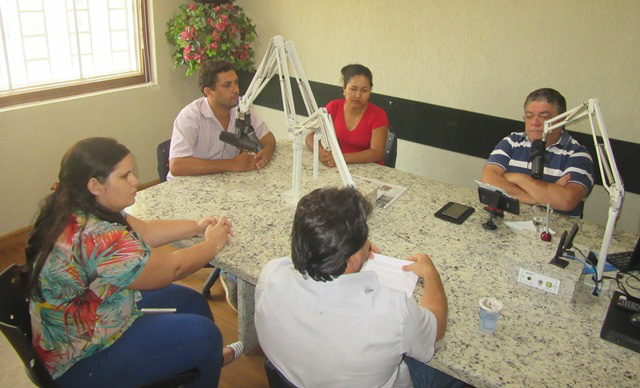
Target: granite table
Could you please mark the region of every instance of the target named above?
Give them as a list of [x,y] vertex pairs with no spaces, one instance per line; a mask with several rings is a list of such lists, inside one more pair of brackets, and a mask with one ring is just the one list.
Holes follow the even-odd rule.
[[[640,387],[640,354],[600,339],[599,334],[614,286],[605,283],[605,291],[598,297],[591,295],[592,288],[582,274],[582,264],[572,261],[565,270],[548,264],[556,249],[558,234],[551,243],[543,242],[531,232],[513,233],[500,218],[496,222],[498,230],[488,231],[481,227],[488,217],[479,201],[477,192],[373,164],[349,166],[350,173],[406,187],[406,191],[387,209],[376,208],[369,220],[371,241],[377,244],[385,255],[404,258],[418,252],[428,253],[440,272],[449,303],[448,331],[429,365],[478,387]],[[257,345],[253,316],[254,307],[253,294],[262,267],[271,259],[289,255],[291,227],[295,208],[290,199],[292,148],[291,142],[280,142],[269,166],[259,171],[178,178],[146,189],[138,194],[136,204],[126,210],[141,219],[198,219],[208,215],[227,215],[234,224],[235,236],[211,263],[238,276],[239,289],[239,337],[249,350]],[[584,247],[598,251],[604,228],[583,221],[561,216],[552,216],[551,228],[559,232],[570,229],[575,221],[581,227],[574,241]],[[495,334],[482,334],[478,328],[478,300],[485,296],[496,296],[505,306]],[[320,179],[312,180],[312,153],[305,151],[303,159],[303,194],[316,187],[331,184],[342,185],[337,170],[320,166]],[[520,267],[560,280],[559,294],[548,293],[516,282]],[[473,207],[477,210],[460,226],[436,218],[432,215],[450,200]],[[631,233],[615,232],[609,251],[631,250],[637,240]],[[530,207],[523,204],[520,216],[505,214],[505,220],[530,220]],[[176,242],[177,247],[186,247],[200,241],[201,237]],[[418,300],[423,293],[420,282],[413,297]]]

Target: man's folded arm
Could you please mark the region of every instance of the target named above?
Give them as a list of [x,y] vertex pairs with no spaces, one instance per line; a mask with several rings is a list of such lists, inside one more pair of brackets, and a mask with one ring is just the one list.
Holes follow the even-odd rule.
[[525,174],[517,174],[507,173],[504,178],[517,185],[528,193],[534,201],[534,203],[548,204],[554,209],[564,211],[571,211],[587,196],[587,189],[582,185],[578,183],[570,182],[566,184],[561,184],[551,183],[540,180],[534,179],[530,176]]
[[[506,171],[499,165],[489,163],[484,166],[482,177],[482,182],[504,189],[510,196],[517,198],[520,202],[528,204],[534,204],[536,202],[527,191],[518,185],[506,179],[505,176]],[[518,174],[522,176],[526,174]]]

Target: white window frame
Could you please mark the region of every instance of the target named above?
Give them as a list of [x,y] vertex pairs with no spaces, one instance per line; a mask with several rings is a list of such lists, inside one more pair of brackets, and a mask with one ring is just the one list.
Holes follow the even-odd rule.
[[[97,77],[90,77],[55,83],[42,84],[23,88],[12,88],[0,91],[0,108],[8,107],[33,102],[42,101],[118,88],[151,82],[150,50],[149,49],[150,35],[148,17],[148,0],[134,0],[132,3],[137,20],[138,29],[137,33],[138,45],[138,60],[140,64],[140,72],[134,72],[104,75]],[[5,34],[0,19],[0,37],[6,50]],[[1,60],[5,60],[7,53],[0,55]],[[1,1],[21,1],[19,0],[0,0]],[[7,64],[0,64],[6,68]]]

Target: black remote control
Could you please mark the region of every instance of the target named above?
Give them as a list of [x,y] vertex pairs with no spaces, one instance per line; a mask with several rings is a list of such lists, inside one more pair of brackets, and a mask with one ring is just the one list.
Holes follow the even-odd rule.
[[621,297],[616,301],[616,305],[620,308],[627,311],[634,313],[640,313],[640,303],[629,300],[623,297]]

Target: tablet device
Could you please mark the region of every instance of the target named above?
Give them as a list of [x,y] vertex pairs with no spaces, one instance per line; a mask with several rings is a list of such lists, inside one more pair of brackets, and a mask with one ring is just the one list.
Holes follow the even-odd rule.
[[474,208],[468,206],[453,202],[449,202],[434,214],[438,218],[454,223],[458,224],[462,224],[475,210]]

